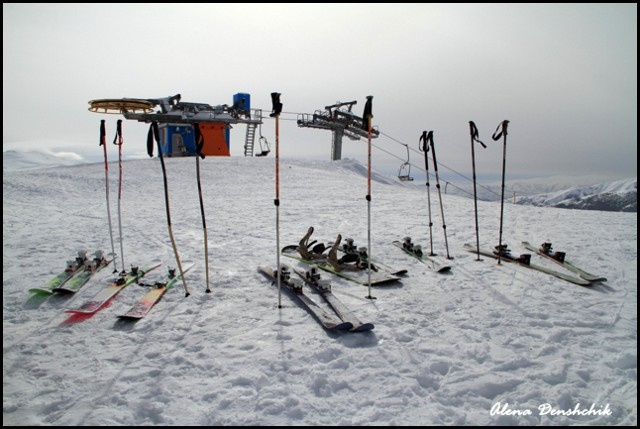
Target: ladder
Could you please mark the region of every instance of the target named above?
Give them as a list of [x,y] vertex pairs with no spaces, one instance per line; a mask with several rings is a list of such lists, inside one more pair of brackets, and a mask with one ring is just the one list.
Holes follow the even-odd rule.
[[[244,150],[244,155],[253,157],[254,153],[254,147],[255,139],[257,124],[253,123],[248,123],[246,132]],[[254,114],[254,119],[262,119],[262,109],[252,109]]]
[[253,156],[255,136],[256,132],[256,124],[247,124],[246,137],[245,136],[244,155],[246,156]]

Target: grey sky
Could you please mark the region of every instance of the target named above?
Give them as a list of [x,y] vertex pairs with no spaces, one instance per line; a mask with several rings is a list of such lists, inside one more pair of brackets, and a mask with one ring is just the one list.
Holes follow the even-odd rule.
[[[3,8],[3,149],[36,146],[100,156],[98,133],[100,119],[107,119],[108,139],[112,140],[118,116],[89,113],[87,101],[98,98],[151,98],[182,94],[183,101],[230,105],[235,92],[250,92],[252,106],[271,111],[270,92],[282,92],[283,112],[311,113],[335,102],[357,100],[354,111],[361,115],[367,95],[373,95],[373,123],[384,133],[416,149],[422,130],[433,130],[439,162],[468,175],[471,169],[468,121],[474,120],[488,148],[476,150],[478,173],[501,174],[502,142],[493,142],[490,137],[502,119],[510,120],[507,148],[507,176],[598,175],[613,179],[637,176],[637,4],[480,5],[406,4],[358,5],[350,4],[260,5],[252,4],[172,5],[37,5],[4,3]],[[294,114],[283,114],[280,134],[282,157],[330,158],[331,136],[328,131],[297,128]],[[125,155],[144,154],[147,125],[132,121],[124,121]],[[405,158],[407,149],[384,135],[373,143],[398,157]],[[366,145],[345,139],[343,156],[366,160]],[[242,156],[244,125],[232,129],[232,156]],[[380,165],[399,166],[400,161],[377,149],[373,161]],[[266,118],[262,133],[273,143],[273,120]],[[424,165],[412,151],[412,164]]]

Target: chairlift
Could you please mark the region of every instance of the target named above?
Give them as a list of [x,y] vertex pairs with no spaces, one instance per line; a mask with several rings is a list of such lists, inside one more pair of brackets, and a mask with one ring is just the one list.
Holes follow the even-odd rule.
[[399,169],[398,176],[399,180],[404,181],[413,181],[414,179],[415,178],[411,177],[410,172],[411,167],[410,160],[409,149],[407,144],[404,144],[407,150],[407,161],[402,164],[401,165]]
[[270,152],[270,146],[266,138],[264,137],[260,137],[259,140],[260,149],[260,153],[257,153],[256,156],[267,156]]
[[263,135],[262,137],[261,128],[261,124],[259,127],[260,138],[259,136],[260,153],[255,154],[260,157],[264,156],[267,156],[270,152],[270,146],[267,140]]

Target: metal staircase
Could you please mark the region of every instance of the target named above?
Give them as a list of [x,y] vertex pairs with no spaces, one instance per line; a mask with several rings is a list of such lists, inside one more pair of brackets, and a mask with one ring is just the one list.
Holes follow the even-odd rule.
[[[245,135],[244,156],[254,156],[254,146],[256,133],[257,123],[247,123],[246,136]],[[262,109],[251,109],[253,114],[253,119],[262,120]]]

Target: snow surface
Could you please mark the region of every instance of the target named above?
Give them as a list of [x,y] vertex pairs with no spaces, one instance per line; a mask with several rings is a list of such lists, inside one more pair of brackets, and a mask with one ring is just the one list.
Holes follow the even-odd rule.
[[81,156],[73,152],[56,152],[39,150],[37,151],[27,151],[7,150],[3,152],[3,170],[19,170],[48,167],[65,166],[87,163]]
[[[637,214],[572,210],[505,204],[503,238],[517,254],[525,251],[518,243],[526,240],[536,245],[549,240],[573,263],[609,280],[586,288],[518,266],[478,260],[462,249],[465,242],[475,242],[473,200],[451,195],[442,195],[452,272],[438,275],[390,244],[407,235],[428,249],[429,237],[426,191],[378,175],[372,186],[372,256],[410,272],[400,283],[372,289],[376,300],[364,299],[368,288],[331,276],[334,293],[364,321],[374,322],[376,330],[366,333],[329,333],[284,293],[279,310],[277,289],[256,271],[259,265],[276,266],[274,157],[262,158],[207,158],[201,162],[207,225],[212,294],[205,294],[204,244],[193,158],[167,159],[173,232],[182,259],[198,263],[186,276],[191,295],[186,299],[181,284],[170,290],[145,319],[133,324],[116,319],[145,292],[140,286],[129,286],[94,316],[78,322],[63,312],[93,297],[114,277],[110,269],[104,270],[74,296],[31,297],[27,289],[44,285],[79,248],[111,250],[106,215],[104,165],[94,164],[3,172],[3,425],[21,425],[625,425],[637,425]],[[329,162],[287,159],[281,162],[280,245],[295,244],[312,224],[318,240],[333,241],[338,233],[367,245],[366,167],[352,160]],[[158,258],[176,267],[166,222],[161,166],[158,159],[124,161],[123,167],[122,213],[125,265],[146,263]],[[478,202],[481,246],[498,244],[500,203]],[[436,187],[431,193],[434,249],[442,259],[446,251]],[[117,235],[118,165],[110,164],[111,218]],[[603,415],[558,415],[557,411],[588,410],[592,407]],[[563,269],[534,255],[535,263]],[[545,403],[557,412],[544,413]]]

